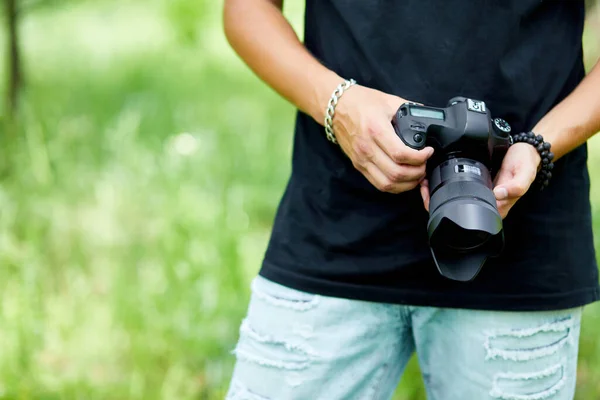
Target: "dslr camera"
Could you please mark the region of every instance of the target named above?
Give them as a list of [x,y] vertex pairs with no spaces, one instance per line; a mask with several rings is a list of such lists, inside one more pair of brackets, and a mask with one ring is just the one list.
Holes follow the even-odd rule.
[[429,244],[436,266],[442,275],[455,281],[469,281],[475,278],[488,258],[499,256],[504,246],[504,237],[502,219],[497,209],[492,182],[512,141],[510,125],[502,119],[493,117],[483,101],[462,97],[456,97],[449,100],[445,108],[430,107],[412,103],[404,103],[393,117],[392,124],[397,134],[408,147],[420,150],[427,146],[434,147],[435,153],[427,163],[427,175],[430,195],[429,218],[427,225]]

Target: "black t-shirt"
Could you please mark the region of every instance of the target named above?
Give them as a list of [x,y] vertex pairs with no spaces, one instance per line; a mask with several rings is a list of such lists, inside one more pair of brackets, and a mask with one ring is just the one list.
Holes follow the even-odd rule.
[[[402,304],[483,309],[518,310],[558,309],[579,306],[599,299],[597,269],[592,232],[586,145],[577,148],[557,161],[549,189],[542,192],[530,191],[510,212],[504,223],[506,245],[501,257],[489,260],[475,279],[467,283],[448,280],[438,273],[429,250],[426,227],[428,217],[417,190],[394,195],[378,191],[357,171],[339,147],[327,141],[323,127],[300,111],[296,119],[292,172],[275,218],[272,234],[260,274],[279,283],[305,291],[339,297]],[[571,92],[585,75],[582,57],[582,36],[585,10],[583,1],[517,0],[463,1],[415,0],[306,0],[305,43],[309,51],[326,66],[345,78],[355,78],[359,84],[431,106],[443,107],[454,95],[484,100],[495,116],[505,118],[516,131],[528,131],[557,103]]]

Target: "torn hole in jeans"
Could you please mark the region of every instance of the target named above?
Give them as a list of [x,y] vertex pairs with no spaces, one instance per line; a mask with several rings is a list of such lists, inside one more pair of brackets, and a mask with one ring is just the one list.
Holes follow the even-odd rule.
[[286,288],[283,290],[269,290],[253,280],[251,287],[251,289],[255,297],[271,305],[298,311],[306,311],[315,307],[318,303],[318,296]]
[[289,370],[299,370],[306,369],[314,359],[318,356],[311,347],[305,344],[292,341],[257,332],[246,319],[242,322],[240,330],[240,339],[236,347],[233,352],[239,360],[250,362],[267,367]]
[[226,398],[226,400],[271,400],[267,398],[254,393],[247,388],[239,382],[233,382],[231,389]]
[[487,360],[499,358],[504,360],[525,361],[535,359],[554,354],[562,347],[569,342],[571,330],[573,323],[572,318],[567,318],[544,324],[538,327],[523,329],[516,329],[488,332],[484,344]]
[[490,395],[496,399],[507,400],[540,400],[549,399],[560,391],[564,386],[566,382],[566,377],[564,374],[564,368],[562,364],[557,364],[542,371],[534,373],[499,373],[494,377],[493,386]]

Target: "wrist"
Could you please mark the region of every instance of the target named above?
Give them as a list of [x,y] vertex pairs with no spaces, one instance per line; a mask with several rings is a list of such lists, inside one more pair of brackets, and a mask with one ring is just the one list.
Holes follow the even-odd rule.
[[531,131],[529,132],[523,132],[512,136],[514,144],[525,144],[530,150],[531,158],[536,165],[537,173],[535,180],[535,182],[542,190],[549,185],[552,174],[554,155],[551,150],[551,144],[545,141],[543,136],[542,136]]
[[314,120],[323,126],[327,110],[328,104],[333,92],[340,83],[344,82],[344,78],[341,77],[333,71],[327,70],[327,71],[314,80],[311,90],[312,94],[310,104],[309,113]]
[[577,127],[567,126],[559,126],[559,124],[553,123],[549,123],[545,120],[543,120],[534,127],[533,132],[542,135],[545,141],[551,144],[552,150],[554,154],[554,162],[570,151],[572,146],[569,142],[568,138],[578,137],[580,135],[580,131]]
[[528,144],[528,149],[531,155],[531,159],[532,159],[537,171],[539,172],[542,167],[542,158],[540,154],[534,146]]

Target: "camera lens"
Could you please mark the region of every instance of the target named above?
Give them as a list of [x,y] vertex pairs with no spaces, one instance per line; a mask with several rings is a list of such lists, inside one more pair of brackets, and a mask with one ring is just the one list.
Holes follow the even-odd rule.
[[436,265],[443,275],[452,279],[462,281],[472,280],[476,276],[487,259],[500,254],[504,244],[502,225],[502,219],[497,210],[495,197],[492,191],[492,184],[490,172],[486,166],[472,159],[458,157],[443,161],[433,169],[430,175],[430,215],[428,226],[430,246]]

